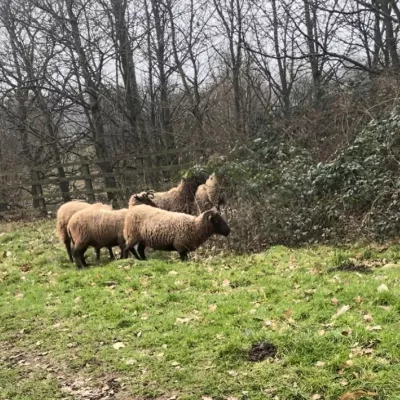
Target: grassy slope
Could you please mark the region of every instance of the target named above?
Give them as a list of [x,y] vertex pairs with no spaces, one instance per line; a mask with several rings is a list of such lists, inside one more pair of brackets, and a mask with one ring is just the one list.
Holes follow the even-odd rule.
[[[293,250],[278,246],[263,254],[249,256],[201,257],[201,261],[182,264],[172,255],[170,259],[153,259],[146,263],[138,263],[131,258],[78,272],[68,264],[64,250],[54,237],[54,221],[0,227],[12,231],[0,233],[0,399],[109,399],[141,399],[146,398],[209,399],[241,398],[256,399],[336,399],[346,391],[363,388],[377,393],[377,399],[400,399],[399,293],[398,246],[379,253],[371,247],[340,250],[328,247]],[[385,267],[373,268],[373,274],[366,275],[353,272],[327,272],[328,268],[350,256],[356,257],[370,263],[375,259],[384,259]],[[277,359],[250,363],[245,355],[251,344],[262,340],[270,341],[278,347]],[[334,314],[348,304],[349,310],[336,318]],[[388,286],[389,292],[378,292],[377,287],[383,283]]]

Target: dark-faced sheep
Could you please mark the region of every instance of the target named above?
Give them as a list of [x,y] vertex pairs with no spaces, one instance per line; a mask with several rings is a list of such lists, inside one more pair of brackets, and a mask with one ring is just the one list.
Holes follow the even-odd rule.
[[158,192],[154,193],[154,203],[160,208],[169,211],[180,212],[189,214],[192,212],[195,200],[195,195],[198,188],[201,184],[205,183],[206,179],[202,173],[188,178],[183,178],[178,186],[173,188],[166,192]]
[[[81,268],[87,265],[85,259],[84,254],[89,246],[94,246],[99,252],[102,247],[111,248],[115,246],[119,246],[121,251],[121,258],[123,255],[124,245],[123,228],[128,209],[113,210],[86,208],[74,214],[71,218],[67,228],[69,236],[73,244],[73,257],[78,268]],[[156,207],[147,194],[143,193],[136,195],[132,195],[129,203],[130,207],[134,208],[139,204],[146,204],[150,207]]]
[[[71,247],[71,241],[69,236],[67,232],[67,226],[72,216],[78,212],[85,209],[89,207],[98,208],[102,208],[110,210],[113,208],[108,205],[100,203],[90,204],[86,202],[74,200],[61,205],[57,212],[56,233],[59,240],[63,242],[66,248],[68,255],[70,261],[73,262]],[[99,258],[100,253],[96,250],[96,258]],[[112,255],[112,249],[109,249],[110,255]]]
[[163,210],[143,205],[131,208],[126,216],[124,229],[125,249],[125,255],[130,250],[135,249],[138,253],[140,259],[146,260],[144,250],[147,245],[155,250],[176,251],[179,253],[181,260],[187,260],[187,253],[195,250],[202,244],[213,234],[219,234],[224,236],[228,236],[230,232],[229,226],[216,209],[214,208],[203,213],[196,217],[191,215]]
[[221,177],[217,177],[217,176],[214,172],[207,180],[205,183],[199,186],[196,192],[195,198],[194,213],[196,214],[198,210],[201,212],[203,212],[212,208],[215,207],[220,211],[220,207],[226,204],[226,198],[221,186]]

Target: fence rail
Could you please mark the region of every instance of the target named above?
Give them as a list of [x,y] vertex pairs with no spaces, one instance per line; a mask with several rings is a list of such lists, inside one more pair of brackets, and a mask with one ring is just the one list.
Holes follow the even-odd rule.
[[[26,215],[33,214],[46,214],[50,211],[55,211],[60,204],[70,199],[82,199],[92,202],[104,200],[105,196],[109,200],[115,199],[124,201],[133,192],[151,188],[157,190],[172,184],[172,177],[173,173],[190,167],[197,163],[204,149],[199,147],[188,147],[177,149],[169,149],[162,152],[156,152],[144,154],[126,154],[106,159],[90,159],[83,158],[66,163],[26,167],[19,171],[0,171],[0,217],[9,217],[20,214]],[[110,164],[112,172],[106,172],[102,170],[102,164]],[[160,157],[167,159],[167,155],[172,160],[164,165],[160,165]],[[58,177],[61,168],[64,174]]]

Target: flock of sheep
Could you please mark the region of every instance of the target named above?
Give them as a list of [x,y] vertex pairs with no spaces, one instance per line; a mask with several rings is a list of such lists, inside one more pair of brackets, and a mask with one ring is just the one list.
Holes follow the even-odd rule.
[[57,211],[57,236],[65,245],[70,261],[75,263],[78,269],[87,266],[84,255],[88,247],[94,247],[96,252],[96,261],[100,259],[100,248],[107,248],[111,259],[115,259],[112,247],[119,246],[121,253],[121,258],[127,258],[130,251],[139,260],[147,260],[144,251],[147,246],[156,250],[175,251],[179,253],[181,260],[187,260],[188,252],[195,250],[211,236],[216,233],[227,237],[230,232],[230,228],[219,212],[220,206],[225,204],[225,197],[222,193],[218,178],[215,173],[207,178],[203,173],[198,173],[188,178],[183,178],[178,186],[173,188],[166,192],[156,192],[150,191],[132,195],[129,201],[129,208],[114,211],[111,206],[101,203],[90,204],[82,201],[71,201],[62,205]]

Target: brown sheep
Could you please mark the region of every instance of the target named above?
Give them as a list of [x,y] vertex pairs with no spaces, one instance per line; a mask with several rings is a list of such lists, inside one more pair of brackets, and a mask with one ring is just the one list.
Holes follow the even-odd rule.
[[190,214],[192,211],[195,200],[195,195],[198,187],[206,181],[205,176],[196,175],[189,178],[183,178],[178,186],[173,188],[166,192],[158,192],[154,193],[154,203],[160,208],[165,210]]
[[218,178],[216,174],[214,173],[207,179],[206,183],[199,186],[196,192],[194,210],[194,214],[199,209],[201,213],[212,208],[216,207],[219,211],[221,206],[226,204],[226,198],[221,188],[221,178]]
[[[69,236],[67,232],[67,227],[68,223],[73,215],[78,212],[89,207],[99,208],[99,207],[111,210],[112,208],[111,206],[100,203],[90,204],[86,202],[74,200],[61,205],[57,212],[56,233],[59,240],[63,242],[66,248],[69,259],[72,263],[74,261],[72,256],[71,245],[71,241]],[[99,258],[100,254],[96,248],[96,258]],[[112,249],[109,249],[110,255],[112,255]]]
[[[228,236],[230,232],[230,228],[226,222],[215,208],[207,211],[201,214],[197,217],[183,213],[172,212],[143,205],[131,208],[126,216],[124,229],[125,249],[125,256],[128,250],[132,251],[136,258],[146,260],[144,250],[147,245],[155,250],[176,251],[179,253],[181,260],[187,260],[187,253],[195,250],[211,236],[214,234],[220,234],[224,236]],[[134,249],[138,251],[139,257],[132,250]]]
[[[73,244],[73,257],[78,268],[82,268],[83,266],[87,266],[84,255],[89,246],[94,246],[99,252],[102,247],[111,248],[115,246],[119,246],[121,250],[121,258],[123,255],[124,245],[123,228],[128,209],[115,210],[99,209],[95,209],[91,207],[82,210],[73,215],[68,224],[67,230]],[[146,204],[151,207],[156,207],[149,197],[147,193],[142,192],[131,196],[129,203],[133,209],[138,204]]]

